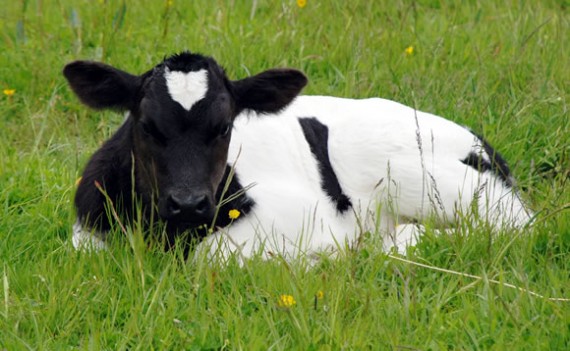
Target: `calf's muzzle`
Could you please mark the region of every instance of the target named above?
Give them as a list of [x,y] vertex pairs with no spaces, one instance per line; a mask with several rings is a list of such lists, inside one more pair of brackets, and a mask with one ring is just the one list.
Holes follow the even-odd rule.
[[161,217],[167,220],[179,222],[206,223],[213,217],[215,207],[210,197],[204,193],[192,193],[188,194],[176,193],[172,193],[166,196],[163,206],[159,206]]

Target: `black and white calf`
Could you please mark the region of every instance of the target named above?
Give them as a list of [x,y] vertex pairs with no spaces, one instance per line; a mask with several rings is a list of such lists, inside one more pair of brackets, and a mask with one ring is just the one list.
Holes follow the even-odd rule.
[[[74,227],[73,244],[78,248],[87,245],[103,246],[114,219],[108,212],[110,204],[125,223],[132,223],[134,214],[133,199],[141,203],[145,220],[158,219],[165,224],[169,244],[185,232],[203,239],[200,247],[225,255],[238,251],[246,257],[258,252],[283,254],[287,256],[317,252],[355,241],[362,230],[382,233],[385,248],[413,244],[415,224],[432,215],[449,224],[458,218],[458,213],[473,213],[498,228],[523,226],[531,217],[515,191],[508,166],[488,143],[465,128],[443,118],[379,98],[358,100],[321,96],[296,96],[308,82],[302,73],[292,69],[274,69],[237,81],[228,80],[222,68],[211,58],[186,52],[171,57],[139,77],[101,63],[82,61],[72,62],[65,67],[64,74],[73,90],[84,103],[92,108],[126,110],[129,116],[118,131],[93,156],[86,167],[75,198],[78,220]],[[227,216],[230,209],[239,209],[241,216],[233,221]],[[196,229],[204,224],[216,230],[211,234]]]

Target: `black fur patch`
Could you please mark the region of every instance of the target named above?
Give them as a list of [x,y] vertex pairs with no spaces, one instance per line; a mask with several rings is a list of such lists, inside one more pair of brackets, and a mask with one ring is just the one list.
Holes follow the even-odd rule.
[[[245,193],[245,188],[239,183],[238,175],[234,173],[231,179],[227,190],[224,195],[224,199],[235,197],[235,198],[221,206],[215,223],[215,227],[224,227],[230,224],[232,221],[229,217],[229,211],[233,209],[238,210],[241,214],[238,218],[233,220],[234,223],[239,220],[249,213],[255,204],[254,200]],[[223,190],[231,173],[231,167],[227,164],[224,176],[220,184],[216,194],[216,203],[219,203],[221,199]]]
[[131,138],[132,118],[129,118],[121,127],[91,158],[84,171],[75,196],[75,204],[77,211],[77,215],[83,225],[101,232],[109,231],[112,227],[114,221],[109,214],[107,196],[112,202],[113,207],[122,216],[129,216],[132,211],[132,188],[131,171],[132,167],[131,154],[132,147]]
[[248,109],[263,113],[274,113],[279,111],[286,107],[297,96],[307,83],[308,81],[302,72],[292,69],[270,69],[253,76],[232,82],[234,95],[236,100],[238,111]]
[[318,162],[321,179],[321,187],[336,205],[337,210],[342,214],[352,206],[350,199],[344,194],[330,162],[328,151],[328,128],[314,117],[312,118],[299,118],[299,122],[311,151]]
[[484,159],[482,154],[473,151],[464,159],[461,162],[476,169],[481,172],[491,171],[496,175],[508,186],[512,186],[513,184],[510,170],[507,163],[503,157],[481,136],[473,133],[482,143],[484,152],[489,157],[490,163],[488,160]]
[[64,75],[68,81],[71,88],[83,103],[93,108],[99,109],[110,108],[120,110],[132,109],[136,101],[135,97],[142,78],[102,63],[87,61],[76,61],[66,65],[63,71]]
[[205,56],[188,52],[181,52],[181,53],[173,55],[168,58],[164,60],[164,64],[172,71],[177,71],[186,72],[197,71],[201,69],[208,69],[210,65],[214,67],[218,65],[213,61],[213,60]]
[[473,152],[470,152],[468,156],[463,160],[461,162],[467,165],[472,167],[477,170],[481,172],[485,172],[490,170],[493,168],[492,167],[491,163],[484,159],[481,154]]

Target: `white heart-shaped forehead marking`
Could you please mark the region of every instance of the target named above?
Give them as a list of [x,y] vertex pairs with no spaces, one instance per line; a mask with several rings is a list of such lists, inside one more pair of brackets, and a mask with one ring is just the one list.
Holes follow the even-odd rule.
[[173,100],[179,103],[185,110],[189,111],[194,104],[204,98],[208,89],[208,81],[207,70],[203,69],[196,71],[187,72],[175,71],[171,71],[166,67],[164,75],[169,94]]

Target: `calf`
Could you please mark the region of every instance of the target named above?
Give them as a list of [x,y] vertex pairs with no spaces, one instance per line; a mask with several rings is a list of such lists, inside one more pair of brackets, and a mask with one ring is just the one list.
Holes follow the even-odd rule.
[[443,118],[379,98],[357,100],[322,96],[297,96],[308,81],[302,73],[292,69],[274,69],[237,81],[229,80],[220,66],[210,57],[185,52],[166,59],[148,72],[136,76],[101,63],[85,61],[72,62],[64,68],[64,74],[73,90],[83,103],[93,108],[129,111],[125,123],[92,157],[85,169],[75,197],[78,220],[74,226],[73,244],[78,248],[87,245],[102,246],[116,219],[131,225],[138,210],[142,211],[143,222],[149,224],[156,220],[164,224],[168,247],[178,238],[207,238],[199,245],[212,253],[219,252],[225,257],[234,252],[248,257],[258,252],[265,254],[277,253],[292,256],[335,248],[340,244],[353,243],[364,230],[384,235],[384,249],[413,243],[415,232],[406,224],[421,223],[427,216],[434,216],[446,223],[452,223],[462,214],[473,214],[497,228],[522,226],[531,219],[513,186],[513,180],[506,162],[487,142],[469,130]]

